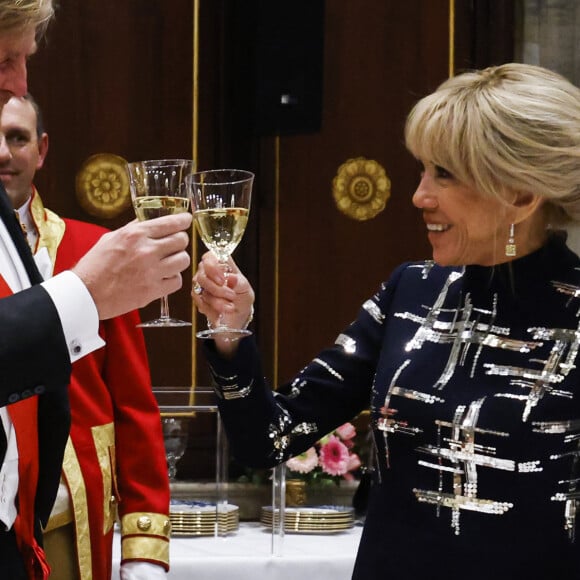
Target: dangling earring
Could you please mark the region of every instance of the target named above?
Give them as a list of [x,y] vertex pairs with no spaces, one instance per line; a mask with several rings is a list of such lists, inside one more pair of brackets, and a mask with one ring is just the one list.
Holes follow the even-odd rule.
[[515,237],[515,225],[512,223],[509,228],[509,234],[508,241],[505,247],[505,253],[506,257],[515,257],[517,254],[516,250]]

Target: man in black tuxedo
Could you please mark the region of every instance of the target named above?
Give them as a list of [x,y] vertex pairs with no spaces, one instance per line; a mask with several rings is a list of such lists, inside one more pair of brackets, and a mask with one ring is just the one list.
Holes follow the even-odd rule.
[[[43,282],[5,191],[0,183],[0,579],[46,579],[49,574],[40,545],[40,527],[46,523],[54,500],[60,477],[62,458],[70,421],[67,392],[72,362],[104,345],[97,332],[99,319],[107,319],[141,307],[165,294],[174,292],[182,286],[181,272],[189,266],[187,230],[191,224],[191,213],[168,216],[144,222],[133,222],[104,236],[72,269]],[[0,0],[0,108],[13,96],[23,96],[27,91],[26,62],[53,16],[53,0]],[[31,436],[22,436],[10,410],[31,402],[38,404]],[[26,507],[24,486],[32,487],[32,507]],[[32,456],[24,449],[29,442],[36,448]],[[35,465],[23,465],[28,457],[37,457]],[[35,534],[20,533],[29,523]]]

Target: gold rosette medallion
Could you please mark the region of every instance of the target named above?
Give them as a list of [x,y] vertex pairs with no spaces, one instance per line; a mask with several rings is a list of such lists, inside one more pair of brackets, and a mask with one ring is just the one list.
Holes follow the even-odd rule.
[[362,157],[347,160],[347,161],[339,167],[338,172],[333,181],[333,196],[339,210],[351,218],[361,221],[371,219],[383,210],[390,195],[391,182],[387,176],[385,170],[378,162]]
[[76,177],[76,193],[79,203],[86,212],[97,217],[112,218],[120,214],[131,205],[127,161],[119,156],[107,153],[100,153],[88,157],[79,170]]

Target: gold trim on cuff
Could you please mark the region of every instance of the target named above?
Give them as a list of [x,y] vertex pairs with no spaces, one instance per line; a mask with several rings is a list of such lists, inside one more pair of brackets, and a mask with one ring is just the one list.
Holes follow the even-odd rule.
[[161,536],[168,539],[170,534],[171,528],[169,517],[164,514],[145,512],[135,512],[124,515],[121,520],[122,536],[136,535],[141,536]]
[[157,562],[161,564],[167,569],[169,568],[169,540],[166,538],[147,536],[122,536],[121,549],[122,554],[121,563],[131,560],[136,560],[153,562]]

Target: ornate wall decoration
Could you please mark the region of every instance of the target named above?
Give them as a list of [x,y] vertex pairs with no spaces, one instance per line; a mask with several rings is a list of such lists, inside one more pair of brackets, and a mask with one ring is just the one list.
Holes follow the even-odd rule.
[[113,218],[120,214],[131,205],[131,201],[127,168],[127,161],[119,156],[107,153],[100,153],[88,157],[79,170],[76,177],[76,193],[79,203],[86,212],[96,217]]
[[387,176],[385,170],[378,162],[361,157],[348,160],[338,168],[338,172],[333,181],[333,196],[339,210],[351,218],[361,221],[371,219],[383,210],[390,195],[391,182]]

